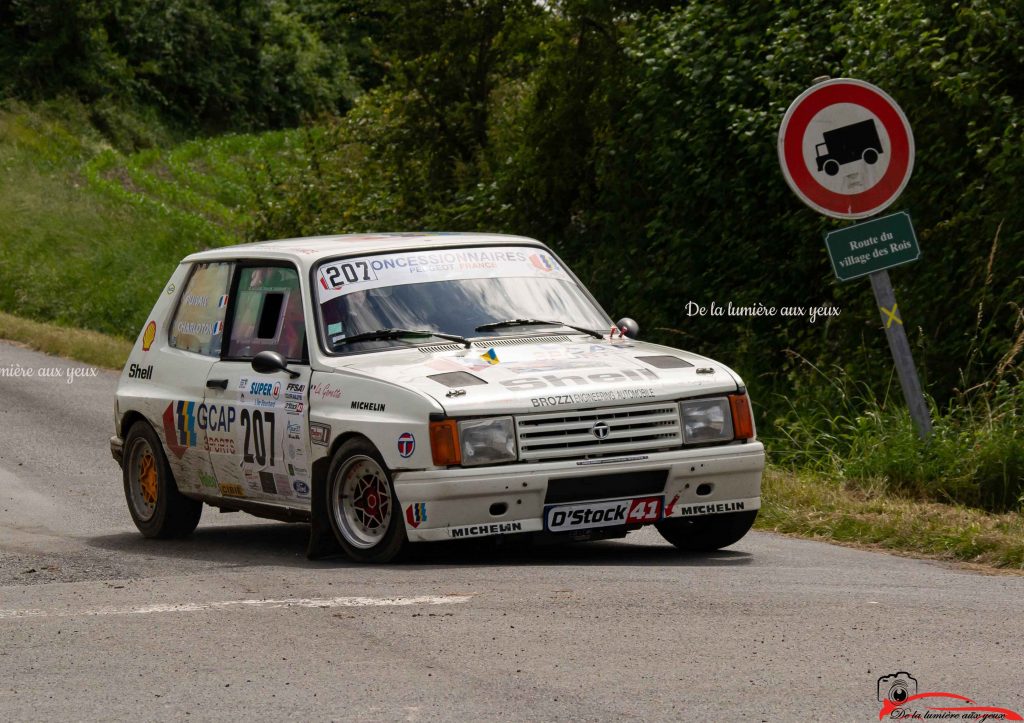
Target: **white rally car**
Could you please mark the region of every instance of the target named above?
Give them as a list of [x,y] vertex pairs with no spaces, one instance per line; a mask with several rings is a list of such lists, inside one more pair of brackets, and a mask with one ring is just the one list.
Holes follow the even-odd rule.
[[310,556],[343,551],[357,561],[381,562],[393,559],[408,542],[530,533],[579,539],[620,536],[649,523],[681,550],[710,550],[735,543],[750,529],[760,505],[760,482],[765,459],[743,383],[731,369],[699,355],[635,340],[636,324],[627,318],[615,325],[580,282],[546,246],[529,238],[483,234],[378,234],[284,240],[205,251],[185,258],[162,291],[126,363],[118,385],[111,451],[122,467],[127,505],[138,528],[148,537],[185,536],[196,527],[204,504],[276,519],[311,522]]

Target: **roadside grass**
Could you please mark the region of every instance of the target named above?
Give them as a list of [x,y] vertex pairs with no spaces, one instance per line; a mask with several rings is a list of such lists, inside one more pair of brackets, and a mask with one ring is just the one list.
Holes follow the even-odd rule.
[[1014,344],[1001,369],[991,380],[957,394],[943,410],[932,404],[933,431],[926,440],[919,438],[902,402],[890,393],[881,397],[840,369],[827,372],[805,362],[803,375],[795,374],[793,391],[763,437],[774,465],[764,480],[765,507],[759,519],[760,528],[849,544],[863,544],[934,557],[1024,571],[1024,383],[1013,366],[1019,346]]
[[973,563],[1004,569],[1024,570],[1024,516],[1018,513],[995,514],[959,505],[915,500],[899,496],[880,485],[873,489],[849,485],[812,473],[800,473],[769,466],[763,481],[763,506],[755,526],[759,529],[844,544],[863,545],[937,559]]
[[841,368],[827,374],[812,366],[786,401],[786,411],[773,420],[763,438],[776,464],[794,471],[807,471],[871,494],[880,488],[902,497],[980,508],[995,513],[1019,511],[1024,507],[1024,380],[1010,363],[1014,360],[1008,356],[1006,372],[968,390],[957,393],[943,410],[932,405],[933,431],[926,440],[919,439],[901,398],[894,400],[892,391],[879,399],[864,383],[855,382]]
[[67,328],[26,319],[0,312],[0,339],[18,342],[38,351],[80,361],[94,366],[117,370],[123,368],[134,342],[89,330]]
[[31,107],[11,103],[0,106],[0,311],[76,329],[89,329],[125,339],[135,339],[163,284],[183,257],[196,251],[245,241],[256,188],[265,186],[268,175],[303,161],[301,130],[197,139],[167,148],[124,154],[111,147],[88,123],[87,112],[67,100],[60,105]]

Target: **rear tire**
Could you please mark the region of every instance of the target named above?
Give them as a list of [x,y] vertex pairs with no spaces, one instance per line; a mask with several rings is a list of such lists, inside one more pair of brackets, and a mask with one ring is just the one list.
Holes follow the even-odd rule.
[[334,455],[328,474],[326,488],[327,514],[338,543],[353,561],[366,563],[387,563],[399,556],[408,541],[390,473],[379,453],[367,440],[355,438],[345,442]]
[[668,519],[655,524],[662,537],[680,550],[700,552],[716,550],[737,543],[751,528],[758,512],[754,510],[690,518]]
[[878,152],[873,149],[868,148],[864,151],[862,155],[863,160],[868,164],[872,165],[877,162],[878,158]]
[[153,429],[147,422],[139,420],[133,424],[125,438],[122,468],[124,488],[129,510],[136,526],[146,538],[175,538],[187,536],[197,527],[202,511],[202,503],[185,497],[178,490],[161,443]]

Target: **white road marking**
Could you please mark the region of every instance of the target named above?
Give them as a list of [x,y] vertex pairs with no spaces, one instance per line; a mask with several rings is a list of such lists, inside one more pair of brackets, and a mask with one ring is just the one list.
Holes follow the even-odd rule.
[[205,602],[168,603],[131,607],[100,607],[80,610],[0,609],[0,620],[9,619],[119,615],[133,615],[159,613],[191,612],[242,607],[247,608],[285,608],[292,607],[317,608],[429,605],[458,604],[468,602],[473,595],[444,595],[438,596],[397,597],[385,598],[361,597],[258,599]]

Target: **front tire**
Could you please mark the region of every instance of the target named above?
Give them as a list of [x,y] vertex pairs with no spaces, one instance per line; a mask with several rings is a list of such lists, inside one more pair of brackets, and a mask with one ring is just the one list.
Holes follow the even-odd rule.
[[757,514],[757,510],[721,514],[695,518],[667,519],[655,524],[663,538],[681,550],[697,552],[713,551],[736,543],[751,529]]
[[344,443],[334,455],[327,479],[327,512],[338,543],[350,558],[357,562],[376,563],[390,562],[402,552],[407,540],[390,473],[378,452],[367,440],[351,439]]
[[185,497],[178,490],[159,439],[151,426],[146,422],[141,420],[134,423],[127,434],[124,445],[123,480],[128,507],[136,526],[146,538],[175,538],[187,536],[197,527],[202,511],[202,503]]

